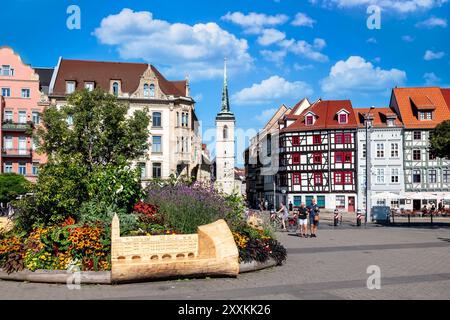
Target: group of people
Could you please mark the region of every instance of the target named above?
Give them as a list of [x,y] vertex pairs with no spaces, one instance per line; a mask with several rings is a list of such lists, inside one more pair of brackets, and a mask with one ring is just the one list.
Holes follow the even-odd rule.
[[[309,221],[310,232],[309,237],[317,237],[317,229],[319,222],[319,213],[320,211],[315,199],[313,197],[311,204],[305,207],[305,203],[302,203],[298,209],[298,213],[294,215],[294,219],[297,219],[298,231],[298,236],[306,238],[308,237],[308,223]],[[280,209],[275,214],[282,214],[282,230],[287,232],[286,224],[289,218],[289,212],[292,211],[292,205],[290,204],[288,209],[285,203],[281,202]]]

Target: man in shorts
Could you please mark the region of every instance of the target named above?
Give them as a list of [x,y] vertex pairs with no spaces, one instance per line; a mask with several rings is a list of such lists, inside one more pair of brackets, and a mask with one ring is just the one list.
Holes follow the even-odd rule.
[[298,225],[300,229],[300,234],[298,236],[307,238],[307,222],[308,212],[306,208],[304,203],[302,203],[299,209],[298,214]]
[[310,225],[310,237],[316,237],[317,227],[319,223],[318,219],[319,217],[319,207],[317,206],[315,198],[313,198],[311,203],[307,208],[309,213]]

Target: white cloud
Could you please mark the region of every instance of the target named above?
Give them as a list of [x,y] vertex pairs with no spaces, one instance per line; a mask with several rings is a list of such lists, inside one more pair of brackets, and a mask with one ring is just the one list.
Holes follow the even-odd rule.
[[294,63],[294,67],[293,65],[294,70],[299,71],[307,70],[309,69],[313,69],[314,67],[314,66],[310,64],[306,65],[301,65],[297,63]]
[[286,51],[280,50],[275,51],[269,50],[261,50],[260,53],[266,61],[277,63],[276,64],[279,66],[283,64],[283,61],[286,55]]
[[306,57],[308,59],[320,62],[328,62],[328,57],[319,51],[323,49],[326,45],[325,40],[319,38],[315,38],[313,45],[303,40],[297,41],[293,39],[289,40],[282,40],[279,44],[283,49],[294,54]]
[[331,69],[329,75],[321,81],[321,87],[324,92],[336,94],[345,94],[357,92],[363,93],[370,92],[384,91],[393,87],[396,85],[401,85],[406,79],[406,74],[404,71],[396,69],[384,70],[379,67],[375,67],[372,63],[368,62],[363,58],[359,56],[351,56],[345,61],[342,60],[337,62]]
[[431,50],[426,50],[426,51],[424,55],[424,60],[428,61],[433,60],[440,59],[446,54],[443,52],[434,52]]
[[[370,5],[376,5],[382,8],[382,9],[391,10],[401,13],[410,13],[415,12],[421,10],[423,11],[432,9],[436,7],[439,7],[448,2],[448,0],[322,0],[320,1],[325,7],[331,7],[336,6],[340,8],[368,7]],[[310,2],[314,4],[319,2],[318,0],[310,0]]]
[[428,86],[432,86],[438,84],[441,80],[435,73],[431,72],[432,73],[425,73],[423,76],[423,77],[425,81],[425,85]]
[[222,29],[215,23],[201,23],[193,25],[178,23],[170,23],[166,21],[154,19],[152,13],[145,11],[135,12],[130,9],[123,9],[120,13],[103,18],[101,24],[93,33],[102,44],[116,46],[121,57],[125,59],[142,59],[152,64],[162,66],[165,74],[169,76],[184,76],[189,73],[193,80],[203,78],[222,77],[223,58],[227,56],[230,72],[234,72],[251,69],[253,60],[248,51],[248,42],[244,39],[238,39],[232,34]]
[[369,38],[365,41],[368,43],[377,44],[377,42],[376,38],[372,37],[370,38]]
[[433,16],[428,19],[420,22],[416,24],[416,27],[421,28],[432,28],[437,27],[446,28],[447,26],[447,21],[446,19],[438,18]]
[[275,29],[270,28],[272,29],[264,29],[261,36],[259,36],[257,40],[260,45],[267,46],[285,39],[286,36],[285,33]]
[[266,123],[270,120],[277,110],[277,108],[270,108],[272,109],[267,109],[262,111],[260,114],[255,116],[255,119],[260,122],[262,123]]
[[230,22],[240,26],[244,29],[246,33],[255,34],[262,32],[263,28],[269,26],[274,26],[281,25],[287,22],[289,18],[287,15],[281,14],[273,15],[269,15],[258,13],[252,12],[248,14],[245,14],[241,12],[228,12],[227,14],[221,17],[222,20]]
[[314,24],[317,22],[305,14],[300,12],[298,13],[297,13],[292,23],[293,26],[304,26],[308,27],[313,28]]
[[269,103],[279,99],[291,99],[310,95],[314,92],[309,84],[301,81],[290,82],[279,76],[271,76],[270,78],[266,79],[259,83],[254,84],[250,87],[243,89],[232,96],[233,103],[240,105]]
[[405,42],[412,42],[416,39],[415,38],[409,35],[404,35],[403,37],[402,35],[402,40]]

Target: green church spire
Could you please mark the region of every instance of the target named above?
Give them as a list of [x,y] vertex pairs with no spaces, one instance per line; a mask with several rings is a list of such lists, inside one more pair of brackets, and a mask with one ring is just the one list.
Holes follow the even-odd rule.
[[221,109],[220,113],[218,113],[217,117],[221,117],[221,118],[225,117],[230,118],[234,118],[234,114],[230,111],[229,96],[228,91],[227,70],[226,57],[224,60],[224,78],[222,94]]

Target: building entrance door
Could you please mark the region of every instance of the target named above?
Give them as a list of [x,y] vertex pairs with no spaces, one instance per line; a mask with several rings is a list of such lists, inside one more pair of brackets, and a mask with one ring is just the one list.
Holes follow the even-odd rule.
[[419,199],[414,199],[413,202],[413,210],[417,210],[417,211],[421,210],[421,200]]
[[355,197],[351,196],[349,196],[348,199],[348,211],[351,212],[355,212]]

